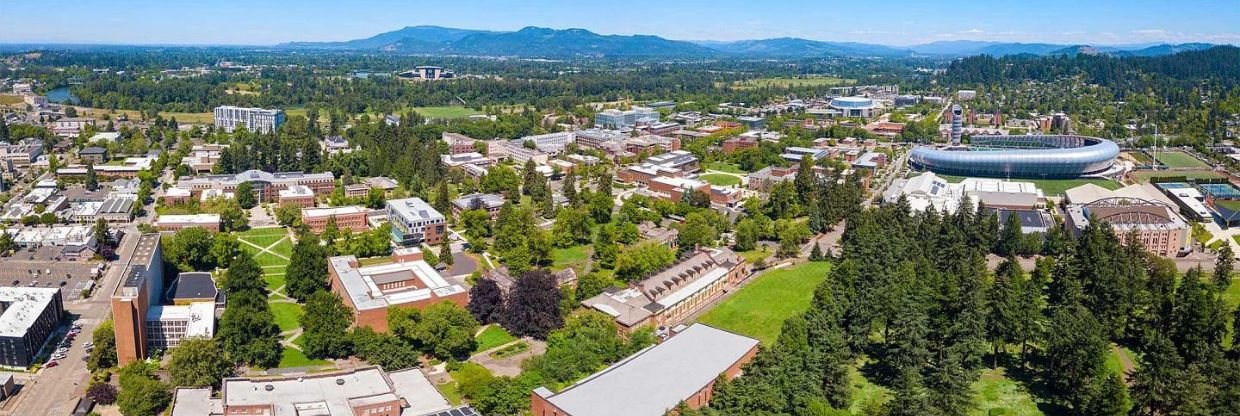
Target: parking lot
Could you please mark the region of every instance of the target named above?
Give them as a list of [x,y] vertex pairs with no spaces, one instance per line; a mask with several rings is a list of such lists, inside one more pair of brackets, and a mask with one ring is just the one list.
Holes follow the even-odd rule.
[[0,260],[0,285],[7,286],[32,287],[61,287],[63,300],[67,302],[78,299],[81,291],[92,283],[92,271],[102,262],[77,262],[35,261],[8,258]]

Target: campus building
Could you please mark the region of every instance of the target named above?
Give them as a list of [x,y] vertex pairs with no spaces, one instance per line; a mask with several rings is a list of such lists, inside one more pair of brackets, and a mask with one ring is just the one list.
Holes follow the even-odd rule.
[[285,122],[285,114],[282,110],[274,109],[250,108],[231,106],[221,106],[214,109],[214,126],[231,134],[237,127],[243,126],[251,132],[268,133],[275,131]]
[[725,249],[698,250],[688,258],[624,289],[610,288],[603,293],[582,301],[582,306],[594,309],[612,316],[620,327],[627,332],[642,326],[661,328],[674,326],[747,278],[750,273],[750,266],[731,250]]
[[449,154],[455,155],[465,153],[474,153],[479,151],[474,143],[481,143],[485,144],[486,142],[479,141],[463,134],[457,133],[443,132],[440,138],[449,146]]
[[335,182],[335,176],[332,172],[314,173],[290,172],[270,173],[258,170],[250,170],[236,174],[203,175],[179,180],[174,189],[188,190],[191,196],[199,196],[208,191],[213,190],[225,193],[235,193],[237,188],[241,183],[248,182],[252,184],[257,199],[261,202],[272,202],[276,201],[280,191],[288,189],[299,185],[307,187],[315,195],[328,195],[334,190]]
[[33,364],[40,351],[55,331],[64,313],[61,291],[57,288],[21,287],[0,287],[0,366],[13,367],[28,367]]
[[338,230],[350,230],[355,233],[368,231],[368,222],[367,218],[369,210],[360,206],[343,206],[345,207],[322,208],[302,208],[302,221],[313,233],[322,233],[330,220],[334,218]]
[[843,117],[863,117],[867,118],[873,115],[877,115],[876,110],[877,106],[873,99],[865,97],[839,97],[831,100],[829,107],[839,111]]
[[464,307],[468,304],[468,292],[462,285],[448,281],[423,259],[422,251],[416,248],[402,248],[394,250],[391,263],[361,266],[355,256],[340,256],[328,258],[328,264],[331,288],[354,313],[354,325],[369,327],[378,332],[387,332],[387,312],[389,307],[424,308],[436,303],[448,301]]
[[1133,185],[1113,191],[1090,184],[1066,191],[1070,203],[1066,206],[1065,227],[1078,235],[1095,220],[1110,224],[1121,242],[1139,241],[1148,252],[1169,257],[1191,250],[1191,225],[1177,213],[1174,205],[1165,201],[1166,197],[1145,189],[1140,185]]
[[715,381],[721,375],[729,379],[740,377],[742,367],[756,356],[759,342],[755,339],[714,328],[703,324],[694,324],[663,342],[647,348],[556,393],[544,387],[539,387],[532,392],[530,413],[534,416],[662,416],[682,402],[695,409],[707,406],[711,400]]
[[381,367],[366,367],[344,371],[303,375],[252,378],[234,377],[223,380],[219,398],[211,398],[211,388],[182,388],[177,390],[172,405],[172,416],[232,416],[236,415],[269,416],[479,416],[469,406],[454,408],[419,369],[415,368],[386,373]]
[[645,121],[649,123],[657,122],[660,118],[660,114],[656,109],[645,107],[635,106],[628,110],[608,109],[595,114],[595,127],[611,129],[618,129],[624,127],[634,127],[638,122]]
[[1117,144],[1109,140],[1091,137],[1071,135],[1030,135],[1024,136],[992,135],[976,135],[971,137],[970,147],[965,149],[957,147],[943,149],[925,146],[915,148],[910,152],[909,161],[911,166],[941,174],[1003,178],[1074,178],[1082,176],[1102,174],[1111,169],[1120,150]]
[[464,195],[452,201],[453,216],[459,219],[461,214],[472,209],[482,209],[488,212],[492,220],[496,218],[505,201],[502,195],[496,194],[491,194],[473,193],[475,194]]
[[388,220],[391,225],[393,242],[401,246],[414,246],[422,244],[436,245],[442,242],[446,229],[446,218],[423,200],[415,197],[411,198],[391,200],[387,201]]
[[219,214],[195,214],[193,215],[160,215],[156,222],[156,227],[161,231],[169,231],[174,232],[185,228],[198,227],[214,232],[220,232],[221,219]]
[[[123,280],[112,295],[111,303],[118,362],[122,366],[134,361],[144,359],[154,350],[171,348],[187,337],[213,337],[215,328],[215,302],[188,302],[180,305],[166,304],[165,279],[159,233],[140,234],[134,253],[125,269]],[[174,281],[174,286],[189,287]]]

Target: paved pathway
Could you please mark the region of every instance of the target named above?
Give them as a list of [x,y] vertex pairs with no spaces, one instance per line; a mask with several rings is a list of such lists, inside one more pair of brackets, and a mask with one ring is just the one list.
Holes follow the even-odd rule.
[[[250,242],[242,238],[238,238],[238,241],[242,243],[258,249],[260,251],[256,255],[258,254],[267,253],[285,260],[291,261],[290,258],[270,250],[274,247],[285,240],[290,238],[286,235],[285,237],[277,241],[265,248],[256,244]],[[270,266],[263,266],[266,267],[272,267]]]

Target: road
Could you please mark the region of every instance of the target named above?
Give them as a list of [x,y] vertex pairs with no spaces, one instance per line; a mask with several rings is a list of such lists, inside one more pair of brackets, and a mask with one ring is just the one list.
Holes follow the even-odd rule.
[[[125,229],[126,234],[117,251],[120,260],[112,262],[99,284],[98,289],[88,300],[65,301],[66,314],[77,317],[76,322],[83,324],[83,329],[73,342],[65,359],[59,360],[60,366],[41,369],[37,374],[19,373],[15,376],[17,384],[21,385],[20,391],[0,412],[0,416],[10,415],[33,416],[63,416],[71,413],[78,397],[83,395],[91,377],[84,358],[87,354],[81,344],[90,340],[91,334],[99,324],[110,317],[110,297],[120,283],[136,245],[138,233],[135,225]],[[138,222],[150,220],[149,216]],[[62,331],[66,331],[69,324]]]

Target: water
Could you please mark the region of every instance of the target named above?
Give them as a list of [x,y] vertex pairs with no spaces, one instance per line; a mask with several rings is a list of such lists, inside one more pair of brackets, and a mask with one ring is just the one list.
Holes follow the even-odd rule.
[[46,95],[49,102],[61,104],[71,104],[75,105],[79,103],[78,97],[71,93],[68,87],[60,87],[49,91]]

